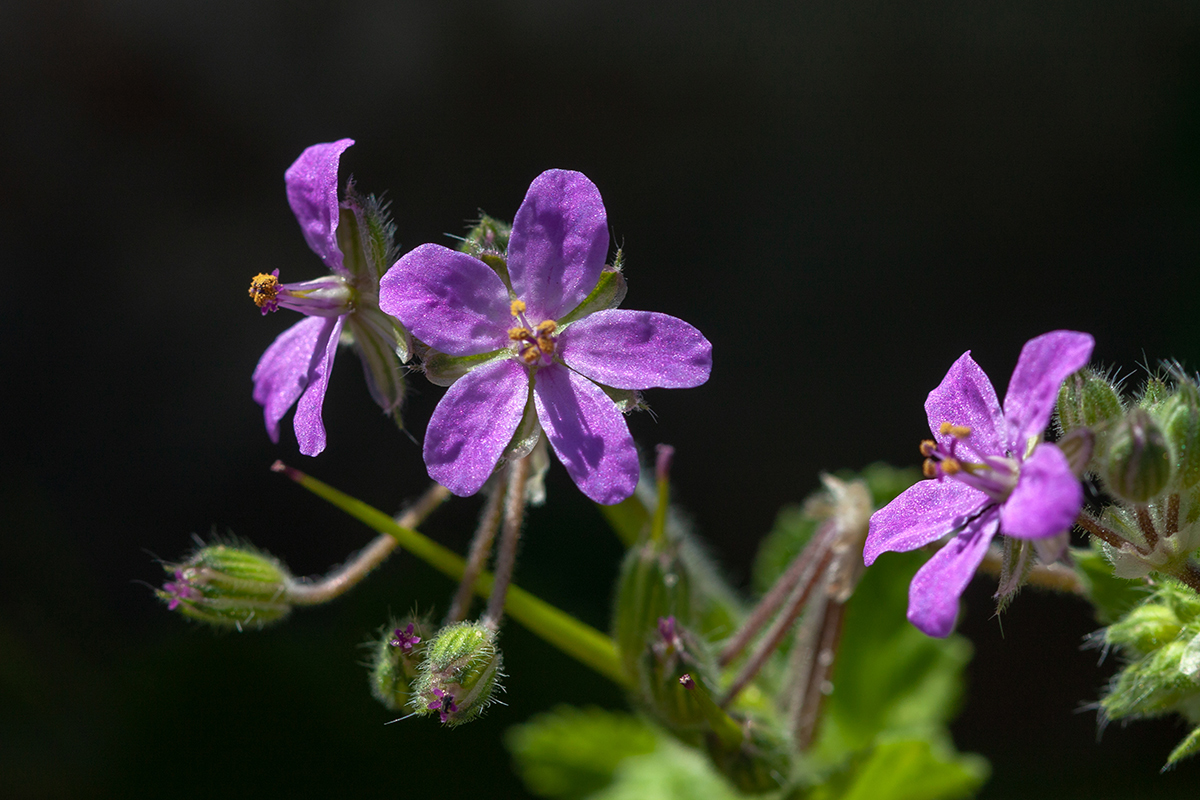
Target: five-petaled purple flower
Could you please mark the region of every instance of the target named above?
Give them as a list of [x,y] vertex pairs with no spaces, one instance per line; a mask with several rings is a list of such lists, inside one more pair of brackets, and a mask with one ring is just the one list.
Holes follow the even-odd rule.
[[712,345],[691,325],[665,314],[631,310],[579,308],[600,281],[609,245],[606,213],[597,187],[580,172],[550,170],[535,178],[514,220],[507,250],[507,278],[480,259],[430,243],[405,254],[382,278],[379,304],[434,350],[469,362],[433,412],[424,441],[424,457],[430,476],[460,496],[477,493],[504,454],[523,419],[533,414],[555,452],[585,496],[610,505],[631,496],[639,477],[637,454],[623,416],[605,389],[692,388],[709,379]]
[[992,384],[967,352],[955,362],[940,385],[928,396],[925,407],[934,440],[922,442],[927,480],[917,483],[871,517],[863,558],[869,567],[882,552],[914,550],[955,531],[956,535],[919,570],[910,586],[908,620],[929,635],[943,638],[953,630],[959,598],[997,533],[1024,539],[1046,539],[1070,528],[1084,501],[1081,485],[1060,448],[1041,441],[1063,380],[1086,364],[1094,346],[1090,334],[1057,330],[1028,341],[1023,348],[1001,409]]
[[[301,453],[314,457],[326,447],[326,437],[321,414],[323,401],[343,327],[348,325],[364,365],[371,394],[384,411],[397,415],[403,394],[402,365],[411,350],[411,338],[395,320],[378,309],[378,281],[387,262],[391,228],[375,198],[362,198],[349,187],[347,200],[338,202],[338,169],[341,154],[354,142],[349,139],[308,147],[284,175],[288,200],[310,248],[320,257],[332,273],[314,281],[284,284],[278,280],[278,270],[254,277],[248,293],[264,314],[284,306],[307,316],[284,332],[266,349],[253,374],[253,398],[263,407],[267,430],[273,442],[278,442],[280,418],[295,404],[294,428]],[[344,254],[338,238],[349,242],[352,250]],[[338,230],[339,222],[348,223],[350,232]]]

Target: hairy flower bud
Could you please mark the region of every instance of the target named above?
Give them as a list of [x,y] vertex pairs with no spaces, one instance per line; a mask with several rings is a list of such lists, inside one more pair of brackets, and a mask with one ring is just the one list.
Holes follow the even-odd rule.
[[1155,415],[1160,422],[1164,436],[1174,458],[1175,466],[1175,481],[1178,489],[1188,489],[1200,482],[1200,389],[1190,380],[1185,379],[1180,381],[1177,391],[1160,406]]
[[438,714],[442,723],[453,727],[474,720],[493,702],[496,692],[502,689],[498,681],[503,676],[501,651],[496,647],[496,631],[480,622],[460,622],[442,629],[428,645],[409,705],[419,715]]
[[372,695],[390,710],[398,710],[408,705],[412,696],[411,687],[420,674],[419,667],[423,660],[427,646],[427,633],[430,627],[427,619],[416,618],[410,615],[397,622],[393,620],[371,644],[372,650],[370,681]]
[[1171,480],[1172,472],[1171,453],[1161,428],[1145,410],[1136,407],[1116,427],[1109,440],[1105,477],[1109,490],[1122,500],[1134,503],[1146,503],[1163,491]]
[[1118,390],[1108,378],[1091,368],[1086,368],[1068,376],[1059,390],[1057,405],[1058,420],[1063,433],[1068,434],[1080,429],[1090,429],[1094,435],[1094,453],[1102,458],[1108,443],[1108,435],[1112,427],[1119,422],[1124,412]]
[[176,610],[188,617],[220,627],[261,627],[285,618],[292,611],[286,592],[292,579],[285,566],[275,558],[247,546],[219,544],[201,547],[181,563],[163,565],[172,578],[156,594],[168,604],[169,610]]
[[1141,655],[1147,655],[1175,639],[1181,631],[1181,622],[1173,610],[1165,605],[1148,603],[1134,609],[1123,618],[1109,627],[1104,632],[1105,643]]

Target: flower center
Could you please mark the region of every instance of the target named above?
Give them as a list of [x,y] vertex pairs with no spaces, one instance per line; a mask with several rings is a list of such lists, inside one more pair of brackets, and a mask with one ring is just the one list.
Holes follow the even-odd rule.
[[552,320],[544,320],[535,326],[531,326],[525,315],[526,304],[518,299],[511,302],[510,310],[518,325],[509,329],[508,334],[510,340],[514,342],[515,351],[525,364],[530,366],[549,365],[555,349],[555,334],[558,324]]
[[278,310],[278,295],[282,287],[278,277],[278,269],[271,274],[260,273],[253,278],[249,290],[249,296],[262,311],[263,315]]
[[950,477],[982,491],[998,502],[1006,500],[1016,485],[1019,472],[1019,462],[1015,459],[1002,456],[985,455],[980,462],[966,461],[958,456],[958,444],[971,436],[971,427],[944,422],[939,426],[938,433],[952,437],[947,448],[932,440],[921,441],[920,450],[925,459],[923,470],[925,477],[940,480]]

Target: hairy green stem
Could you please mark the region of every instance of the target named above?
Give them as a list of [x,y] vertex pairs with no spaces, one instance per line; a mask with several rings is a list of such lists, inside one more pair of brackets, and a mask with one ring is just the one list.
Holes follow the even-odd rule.
[[[509,587],[504,610],[513,619],[560,650],[623,687],[630,688],[630,682],[622,670],[613,641],[608,636],[514,585]],[[465,559],[413,529],[401,526],[388,515],[298,470],[277,462],[272,469],[285,475],[305,488],[378,532],[394,537],[401,547],[452,579],[460,580],[465,570]],[[482,571],[474,588],[477,594],[485,598],[492,591],[494,580],[490,572]]]

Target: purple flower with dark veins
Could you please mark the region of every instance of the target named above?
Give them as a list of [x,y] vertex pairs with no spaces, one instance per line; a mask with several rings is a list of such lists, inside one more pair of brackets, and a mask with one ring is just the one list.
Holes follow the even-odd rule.
[[414,623],[409,623],[406,629],[395,628],[393,639],[388,643],[392,646],[400,648],[405,655],[411,654],[415,645],[421,642],[421,638],[414,634]]
[[384,207],[372,197],[362,197],[349,185],[345,201],[338,198],[338,169],[341,154],[354,142],[349,138],[335,142],[308,147],[285,173],[287,196],[307,243],[331,271],[328,276],[300,283],[280,283],[278,270],[254,277],[248,294],[264,314],[282,307],[300,312],[306,317],[281,334],[265,351],[253,373],[254,399],[263,407],[266,426],[272,441],[278,443],[280,418],[295,404],[294,427],[301,454],[316,456],[327,446],[321,409],[337,349],[346,327],[364,364],[371,394],[379,405],[398,420],[403,393],[402,363],[409,358],[411,339],[397,321],[378,310],[378,284],[384,268],[390,261],[392,228]]
[[869,567],[883,551],[904,552],[919,548],[953,532],[955,536],[920,569],[910,585],[908,619],[929,636],[946,637],[953,629],[960,597],[997,533],[1027,540],[1046,539],[1069,529],[1084,502],[1082,488],[1059,447],[1042,441],[1062,381],[1087,363],[1094,344],[1090,334],[1056,330],[1028,341],[1021,351],[1002,409],[992,385],[968,351],[955,362],[940,385],[927,397],[925,408],[934,439],[921,443],[927,480],[917,483],[871,517],[863,558]]
[[638,480],[638,455],[615,397],[632,397],[631,389],[695,387],[709,379],[712,345],[693,326],[666,314],[611,308],[612,300],[599,301],[605,281],[617,274],[604,269],[609,243],[606,213],[597,187],[581,173],[552,169],[535,178],[512,224],[505,266],[495,269],[483,260],[432,243],[405,254],[383,277],[379,304],[454,367],[449,389],[431,416],[424,442],[424,457],[430,476],[460,497],[478,492],[501,458],[524,455],[542,432],[578,487],[593,501],[611,505],[631,496]]

